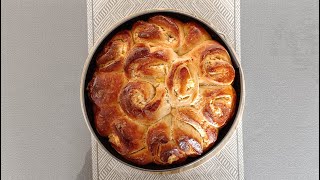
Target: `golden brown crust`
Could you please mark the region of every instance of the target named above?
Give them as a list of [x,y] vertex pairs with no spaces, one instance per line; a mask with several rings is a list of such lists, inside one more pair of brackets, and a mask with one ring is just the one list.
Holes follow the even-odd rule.
[[171,164],[175,164],[183,162],[187,157],[185,153],[181,150],[179,148],[177,144],[173,141],[169,141],[169,142],[160,146],[158,155],[154,157],[154,162],[158,164],[162,164],[164,165]]
[[198,24],[194,22],[187,22],[189,23],[185,23],[183,27],[184,35],[183,43],[179,49],[178,53],[179,55],[183,55],[190,51],[192,49],[199,44],[204,41],[212,39],[211,38],[211,37],[203,27],[202,27]]
[[120,104],[125,113],[130,117],[141,123],[146,124],[151,124],[160,119],[166,115],[170,113],[171,109],[170,105],[167,100],[167,94],[164,86],[160,85],[156,87],[150,83],[145,81],[134,81],[128,83],[123,89],[120,95]]
[[172,124],[173,132],[173,139],[181,150],[186,153],[186,155],[190,156],[194,156],[202,154],[203,150],[203,140],[201,136],[197,130],[194,127],[183,121],[174,119]]
[[141,165],[145,165],[153,162],[153,157],[150,152],[147,148],[143,148],[145,149],[140,150],[137,152],[135,152],[131,154],[125,155],[124,157],[132,162],[134,162],[136,164]]
[[203,151],[204,151],[213,145],[217,138],[218,132],[218,130],[208,122],[198,109],[196,109],[192,107],[180,107],[173,111],[176,120],[179,121],[183,122],[191,126],[199,133],[202,138],[203,141],[201,142]]
[[109,133],[108,137],[111,144],[117,151],[118,152],[123,155],[129,154],[134,152],[140,150],[145,147],[144,138],[145,140],[145,133],[147,129],[146,126],[141,125],[138,123],[133,121],[128,118],[122,117],[123,118],[115,119],[110,125],[111,129],[111,133]]
[[203,126],[204,130],[205,130],[206,134],[205,138],[203,139],[204,143],[204,146],[203,151],[207,151],[209,148],[213,146],[216,141],[218,137],[218,130],[219,132],[218,128],[215,127],[207,123],[206,122]]
[[125,30],[118,33],[104,46],[103,50],[99,53],[96,61],[98,66],[98,71],[110,72],[113,71],[123,71],[123,68],[124,60],[126,57],[133,44],[133,41],[132,36],[130,31],[126,30]]
[[113,104],[118,102],[118,96],[120,91],[124,85],[127,81],[123,73],[113,72],[96,72],[93,77],[88,86],[88,89],[91,100],[98,106],[101,106],[107,104]]
[[159,46],[172,48],[173,50],[177,51],[180,46],[181,42],[181,38],[183,33],[181,28],[182,24],[181,22],[175,19],[169,17],[158,15],[160,16],[155,16],[150,18],[148,22],[143,21],[139,21],[134,24],[132,30],[133,36],[135,43],[143,43],[148,44],[151,46]]
[[182,161],[186,158],[184,152],[180,150],[176,144],[172,139],[171,133],[172,121],[172,116],[168,115],[161,120],[154,124],[149,127],[146,140],[148,148],[154,158],[154,162],[158,164],[170,164],[177,163]]
[[170,115],[169,115],[155,124],[150,126],[148,130],[147,137],[147,145],[149,150],[153,156],[157,155],[159,150],[159,147],[163,144],[164,144],[168,143],[171,139],[171,119]]
[[177,51],[181,44],[181,42],[183,38],[183,24],[179,20],[172,18],[160,15],[152,17],[149,20],[149,22],[154,24],[160,27],[160,28],[165,35],[167,39],[166,40],[166,45],[167,43],[170,48],[171,46],[174,51]]
[[190,156],[194,157],[202,154],[213,146],[217,139],[219,130],[229,121],[235,112],[236,98],[236,93],[231,85],[235,76],[235,71],[232,65],[231,59],[226,49],[219,43],[213,40],[203,27],[194,22],[183,23],[176,19],[167,16],[157,15],[146,21],[137,21],[130,30],[124,30],[119,32],[106,43],[95,59],[97,67],[93,76],[87,87],[89,96],[93,104],[94,122],[97,132],[102,136],[108,138],[114,149],[126,159],[138,165],[153,163],[164,165],[180,163],[184,161]]
[[149,48],[149,46],[144,44],[138,44],[134,46],[127,58],[124,69],[127,77],[130,78],[135,78],[142,79],[154,82],[164,82],[164,78],[167,73],[171,63],[175,57],[175,53],[173,52],[171,48],[163,48],[157,47],[153,48]]
[[203,87],[201,90],[201,96],[203,101],[201,103],[201,111],[206,120],[216,127],[219,128],[223,127],[230,119],[234,113],[235,109],[236,101],[236,95],[235,91],[232,86],[228,85],[229,86],[213,86]]
[[99,134],[107,138],[111,131],[111,123],[115,120],[124,117],[124,114],[121,109],[119,105],[115,104],[111,105],[103,105],[100,107],[99,107],[95,105],[94,108],[95,125],[97,130]]
[[197,72],[197,68],[194,65],[191,60],[180,60],[182,61],[178,61],[174,62],[166,80],[166,83],[171,100],[171,104],[173,107],[180,106],[190,105],[198,95],[199,87]]
[[235,75],[235,71],[232,65],[230,57],[226,49],[220,44],[216,41],[212,40],[209,40],[202,43],[193,49],[188,55],[192,57],[197,65],[199,70],[199,74],[200,84],[229,85],[233,82]]
[[[230,63],[231,63],[231,60],[229,55],[226,49],[218,42],[214,40],[207,40],[198,44],[191,50],[189,54],[195,59],[201,61],[205,60],[206,58],[213,59],[218,59],[226,61]],[[212,56],[214,57],[211,57]]]

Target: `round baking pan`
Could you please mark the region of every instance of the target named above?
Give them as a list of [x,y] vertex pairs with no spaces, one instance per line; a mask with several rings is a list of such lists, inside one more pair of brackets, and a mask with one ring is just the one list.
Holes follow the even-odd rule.
[[[241,66],[238,58],[234,50],[224,38],[222,34],[216,31],[212,25],[204,20],[192,14],[176,10],[168,9],[155,9],[151,10],[145,11],[129,16],[122,20],[104,33],[91,50],[85,62],[81,78],[80,89],[80,99],[82,111],[87,125],[91,133],[102,148],[114,158],[124,164],[133,168],[147,172],[162,173],[162,174],[175,173],[191,169],[205,162],[217,154],[226,144],[235,131],[239,122],[242,118],[245,97],[244,78]],[[107,42],[118,32],[124,29],[131,29],[133,23],[139,20],[146,20],[150,17],[158,14],[172,17],[178,19],[183,22],[193,21],[202,25],[212,37],[215,40],[222,44],[229,52],[236,74],[233,86],[236,91],[237,99],[236,109],[234,115],[225,127],[219,130],[218,138],[213,147],[212,147],[200,156],[196,157],[189,157],[184,163],[162,166],[163,165],[151,164],[140,166],[136,165],[122,157],[111,145],[108,140],[108,138],[100,136],[95,127],[92,105],[87,92],[86,88],[94,73],[96,64],[95,61],[97,54],[102,49],[103,45]]]

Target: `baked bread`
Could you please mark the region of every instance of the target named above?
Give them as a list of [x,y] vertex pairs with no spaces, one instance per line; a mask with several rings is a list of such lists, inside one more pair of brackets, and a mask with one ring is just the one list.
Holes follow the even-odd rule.
[[131,30],[124,30],[117,33],[103,48],[96,58],[96,70],[88,86],[88,93],[93,105],[95,127],[100,135],[107,138],[116,151],[124,157],[135,164],[142,165],[153,163],[164,165],[183,162],[189,157],[199,156],[213,146],[218,136],[218,131],[230,120],[234,113],[236,101],[236,93],[232,86],[235,75],[235,71],[232,65],[230,57],[226,49],[216,41],[212,40],[210,35],[198,24],[194,22],[183,23],[176,19],[160,15],[152,16],[148,21],[138,21],[133,25]]

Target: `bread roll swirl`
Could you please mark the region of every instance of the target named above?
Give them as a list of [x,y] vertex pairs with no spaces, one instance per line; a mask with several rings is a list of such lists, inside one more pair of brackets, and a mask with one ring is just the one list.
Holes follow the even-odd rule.
[[155,16],[150,18],[148,22],[140,21],[136,22],[133,26],[132,30],[133,32],[133,36],[135,43],[143,43],[148,44],[152,46],[165,47],[169,47],[173,49],[175,51],[177,51],[180,46],[181,42],[182,34],[182,23],[179,21],[175,19],[169,17],[158,15],[160,16]]
[[123,89],[120,95],[120,104],[125,113],[130,117],[141,123],[146,124],[151,124],[160,119],[166,115],[170,113],[171,109],[170,105],[168,102],[167,94],[164,86],[160,85],[157,88],[150,83],[145,81],[134,81],[128,83]]
[[[207,149],[212,146],[217,139],[218,133],[218,129],[210,124],[202,115],[200,111],[197,109],[190,107],[180,107],[173,111],[174,116],[177,121],[180,121],[193,127],[197,132],[197,133],[191,133],[196,135],[198,132],[202,139],[202,141],[198,143],[200,143],[203,150],[203,151]],[[190,129],[189,132],[191,132]]]
[[229,85],[233,82],[235,75],[235,71],[232,65],[230,57],[226,49],[220,44],[216,41],[208,40],[195,47],[189,54],[195,61],[199,69],[200,83],[205,85],[209,84],[222,85]]
[[172,117],[173,116],[169,115],[164,117],[164,118],[153,125],[150,126],[148,130],[147,137],[147,143],[149,151],[150,151],[154,158],[154,162],[158,164],[169,164],[176,163],[185,159],[186,158],[186,154],[178,148],[178,147],[174,140],[172,140]]
[[137,44],[131,51],[126,60],[126,63],[124,68],[126,74],[128,78],[135,78],[142,79],[156,83],[164,82],[165,77],[168,72],[171,62],[176,58],[176,54],[171,50],[173,49],[156,47],[152,48],[144,44]]
[[197,71],[197,69],[194,65],[191,60],[180,60],[175,62],[174,62],[170,71],[167,78],[166,83],[169,93],[171,100],[171,104],[173,107],[180,106],[190,105],[198,95],[199,87]]
[[118,33],[106,44],[102,50],[98,55],[97,60],[98,70],[101,71],[109,72],[114,71],[123,71],[123,68],[124,60],[126,57],[128,52],[131,48],[133,44],[133,41],[132,36],[130,31],[126,30],[125,30]]
[[203,87],[201,90],[201,96],[203,100],[201,104],[201,109],[202,113],[206,120],[216,127],[219,128],[223,127],[232,116],[234,112],[236,103],[236,95],[235,91],[232,86],[228,85],[229,86],[213,86]]

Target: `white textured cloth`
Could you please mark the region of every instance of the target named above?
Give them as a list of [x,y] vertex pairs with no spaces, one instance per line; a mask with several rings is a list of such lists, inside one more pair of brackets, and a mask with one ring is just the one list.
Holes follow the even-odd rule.
[[[188,12],[204,19],[209,22],[220,32],[224,34],[227,41],[233,46],[240,58],[240,0],[205,0],[201,1],[191,0],[180,0],[178,1],[168,0],[87,0],[88,39],[89,50],[102,34],[106,30],[112,27],[116,22],[129,15],[143,10],[159,8],[166,8],[182,10]],[[242,124],[240,120],[238,128],[227,144],[220,153],[207,162],[191,170],[176,174],[164,175],[145,173],[122,164],[110,156],[100,147],[96,141],[92,137],[92,168],[93,174],[92,176],[94,180],[113,179],[137,179],[141,180],[148,179],[194,179],[207,180],[244,179],[243,168],[242,137]]]

